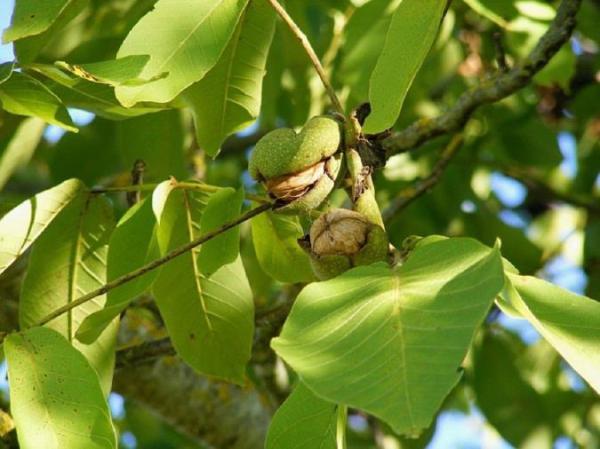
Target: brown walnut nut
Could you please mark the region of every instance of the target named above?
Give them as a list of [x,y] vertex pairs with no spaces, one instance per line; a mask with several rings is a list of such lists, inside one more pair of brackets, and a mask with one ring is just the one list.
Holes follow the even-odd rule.
[[363,247],[366,241],[370,225],[366,217],[357,212],[345,209],[334,209],[326,213],[321,215],[313,224],[310,231],[310,240],[313,253],[319,256],[330,255],[354,255]]
[[270,195],[278,199],[286,202],[290,202],[305,195],[313,186],[325,173],[325,161],[319,161],[319,162],[298,173],[274,177],[265,181],[265,185]]

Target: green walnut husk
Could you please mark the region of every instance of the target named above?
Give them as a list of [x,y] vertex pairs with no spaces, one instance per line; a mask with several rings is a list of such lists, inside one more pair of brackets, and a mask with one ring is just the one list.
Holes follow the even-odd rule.
[[369,221],[363,214],[345,209],[332,209],[319,217],[311,226],[308,245],[304,245],[310,255],[312,268],[316,276],[321,280],[326,280],[337,276],[353,267],[387,260],[389,242],[386,233],[382,227]]
[[311,118],[299,133],[287,128],[275,130],[264,136],[257,144],[250,158],[249,171],[253,178],[263,183],[270,196],[276,200],[278,212],[295,213],[305,213],[319,206],[327,197],[334,187],[342,166],[342,155],[338,151],[341,141],[340,125],[332,118],[325,116],[318,116]]

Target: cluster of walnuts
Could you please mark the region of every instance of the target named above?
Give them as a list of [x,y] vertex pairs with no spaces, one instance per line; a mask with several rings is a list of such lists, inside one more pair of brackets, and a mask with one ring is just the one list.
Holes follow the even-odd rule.
[[[316,116],[309,120],[300,133],[288,128],[277,129],[265,135],[257,144],[250,157],[249,170],[252,177],[263,184],[268,193],[276,202],[276,211],[280,213],[308,215],[323,203],[333,190],[341,185],[345,176],[343,160],[342,131],[340,124],[334,118],[327,116]],[[300,240],[301,246],[310,254],[313,270],[318,278],[323,280],[332,278],[353,267],[386,260],[389,246],[387,235],[380,225],[370,221],[354,204],[357,210],[341,209],[331,209],[323,213],[312,223],[309,234]]]

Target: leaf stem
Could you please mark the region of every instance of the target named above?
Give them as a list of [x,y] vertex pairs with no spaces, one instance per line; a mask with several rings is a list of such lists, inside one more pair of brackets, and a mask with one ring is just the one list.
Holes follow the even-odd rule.
[[118,287],[151,271],[194,248],[240,224],[272,208],[272,203],[265,203],[241,215],[235,219],[224,224],[220,227],[212,231],[206,233],[194,240],[180,247],[173,250],[164,256],[149,263],[131,272],[117,278],[99,288],[88,293],[57,309],[39,321],[33,326],[42,326],[50,321],[71,310],[105,293]]
[[307,37],[304,33],[289,15],[277,0],[268,0],[271,5],[299,41],[304,49],[321,80],[328,94],[333,105],[337,112],[344,116],[344,110],[339,99],[336,94],[317,55],[311,45]]
[[346,405],[338,405],[337,415],[336,438],[336,449],[347,449],[346,438],[347,414],[348,409]]

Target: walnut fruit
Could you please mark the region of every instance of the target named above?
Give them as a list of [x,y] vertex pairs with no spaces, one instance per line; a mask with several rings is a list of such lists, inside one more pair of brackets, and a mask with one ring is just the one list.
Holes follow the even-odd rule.
[[263,183],[269,194],[278,204],[278,211],[290,213],[307,212],[319,206],[333,189],[342,165],[341,155],[338,151],[341,141],[341,130],[337,121],[327,116],[319,116],[311,118],[299,133],[287,128],[277,129],[265,135],[257,144],[250,157],[249,172],[253,178]]

